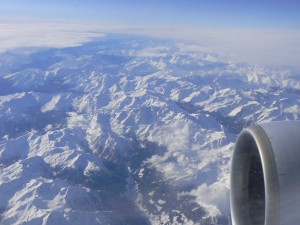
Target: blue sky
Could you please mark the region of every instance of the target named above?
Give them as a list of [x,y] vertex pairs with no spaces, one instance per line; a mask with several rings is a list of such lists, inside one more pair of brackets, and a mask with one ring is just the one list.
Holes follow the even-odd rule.
[[59,21],[86,22],[115,23],[129,24],[174,25],[194,25],[230,27],[248,27],[271,28],[300,28],[300,1],[294,0],[200,0],[50,0],[0,0],[0,19],[7,18],[54,20]]

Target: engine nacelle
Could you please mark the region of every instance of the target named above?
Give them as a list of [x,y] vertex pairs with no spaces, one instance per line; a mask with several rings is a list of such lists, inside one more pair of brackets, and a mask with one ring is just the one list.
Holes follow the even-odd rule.
[[243,130],[238,137],[233,155],[231,173],[231,213],[233,225],[300,225],[300,121],[283,121],[281,122],[273,122],[249,127]]

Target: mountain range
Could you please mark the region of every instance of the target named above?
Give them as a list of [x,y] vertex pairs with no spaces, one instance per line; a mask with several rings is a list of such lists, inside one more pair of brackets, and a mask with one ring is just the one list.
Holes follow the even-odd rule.
[[278,120],[298,120],[300,116],[300,77],[286,68],[274,68],[258,65],[231,62],[214,53],[202,52],[193,47],[194,43],[145,37],[140,35],[108,34],[104,37],[75,47],[57,48],[13,49],[0,54],[0,224],[44,225],[109,224],[115,225],[138,224],[177,224],[230,225],[229,186],[231,157],[237,135],[243,128],[252,124]]

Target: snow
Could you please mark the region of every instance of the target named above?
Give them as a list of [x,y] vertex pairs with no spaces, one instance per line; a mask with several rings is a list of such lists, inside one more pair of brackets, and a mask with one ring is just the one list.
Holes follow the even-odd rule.
[[51,100],[52,101],[50,101],[43,106],[42,105],[41,110],[43,113],[54,110],[61,97],[59,94],[58,96],[54,96]]
[[[216,54],[203,52],[201,46],[192,52],[195,46],[184,43],[144,37],[115,35],[108,34],[99,40],[71,48],[38,50],[14,53],[9,59],[10,63],[1,65],[4,72],[0,73],[0,224],[91,224],[220,224],[229,225],[229,176],[231,155],[237,135],[244,127],[255,123],[273,120],[299,120],[299,78],[286,69],[273,69],[263,66],[226,62]],[[47,63],[39,62],[41,55]],[[0,58],[6,58],[3,53]]]

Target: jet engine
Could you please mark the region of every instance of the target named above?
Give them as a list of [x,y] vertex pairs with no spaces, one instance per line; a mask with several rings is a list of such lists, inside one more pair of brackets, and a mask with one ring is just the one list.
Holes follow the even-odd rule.
[[252,126],[244,129],[238,137],[233,155],[231,171],[231,213],[233,225],[300,225],[300,121],[282,121],[280,122],[273,122]]

